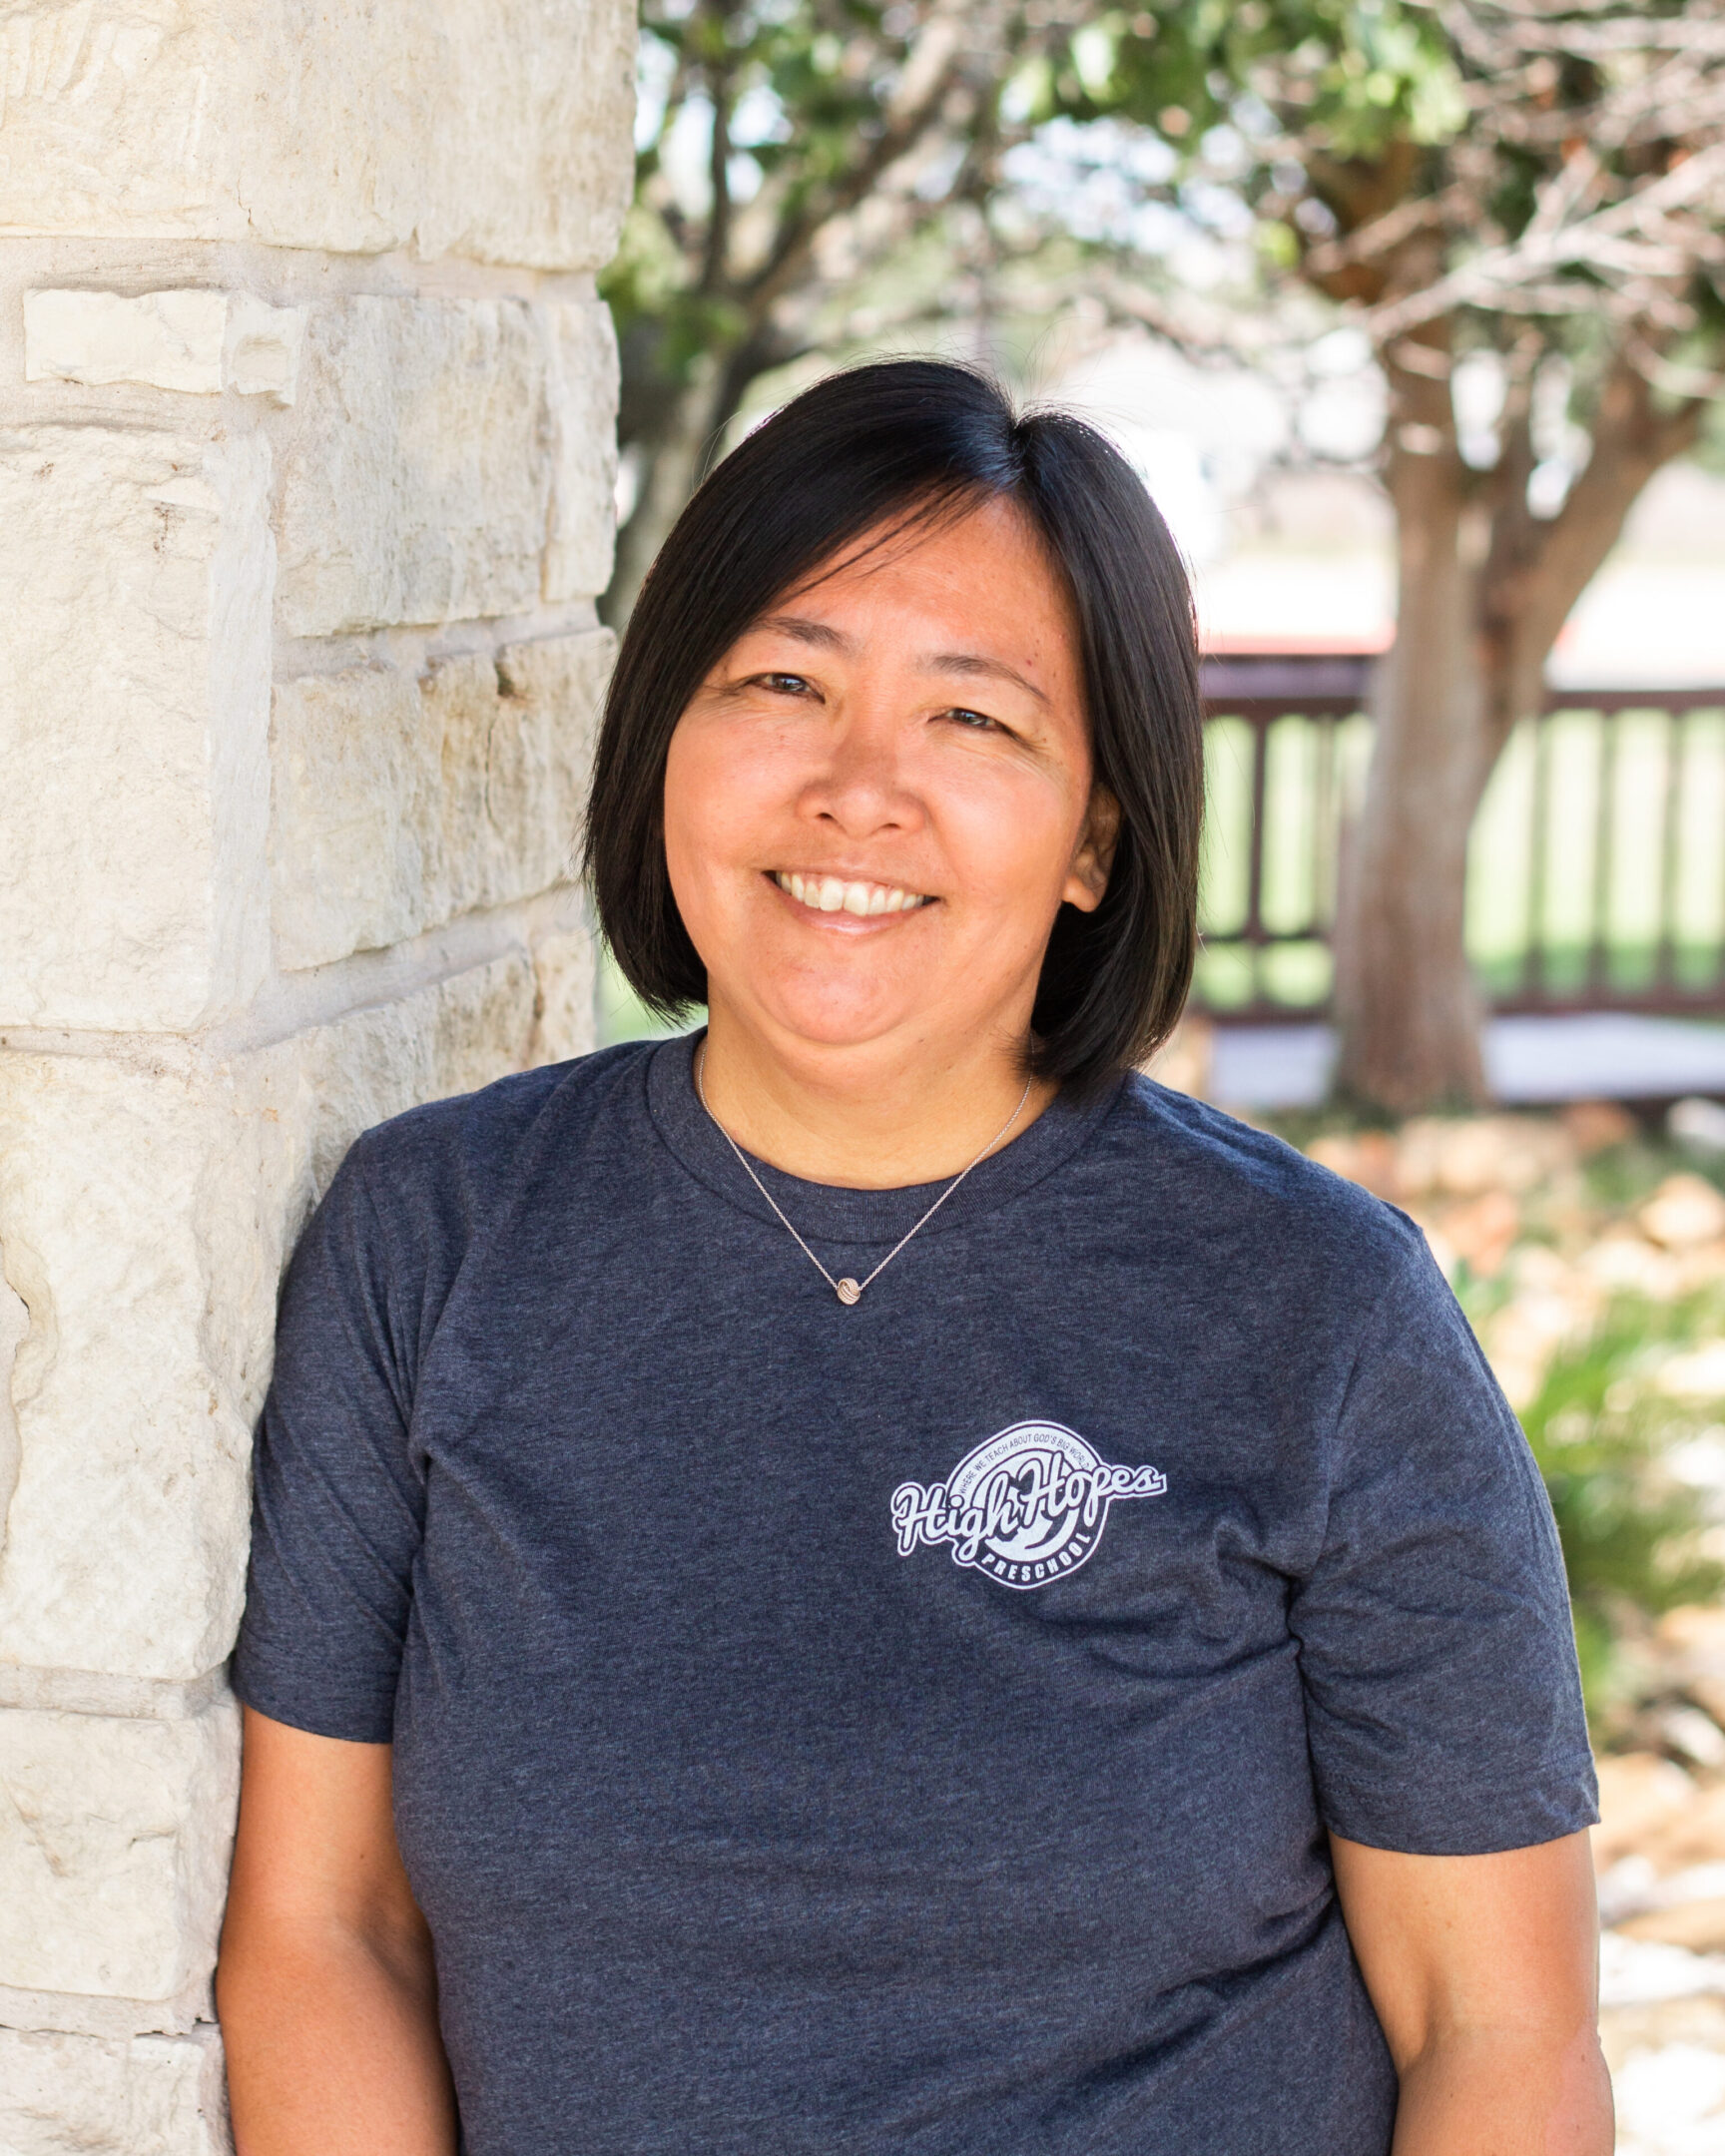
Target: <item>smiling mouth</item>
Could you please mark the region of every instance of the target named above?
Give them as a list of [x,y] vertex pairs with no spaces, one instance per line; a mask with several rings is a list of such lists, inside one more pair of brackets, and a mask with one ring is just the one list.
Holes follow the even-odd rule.
[[830,913],[845,912],[863,918],[908,912],[933,903],[933,898],[897,887],[862,880],[845,879],[834,875],[808,875],[794,871],[772,871],[773,880],[794,899],[814,910]]

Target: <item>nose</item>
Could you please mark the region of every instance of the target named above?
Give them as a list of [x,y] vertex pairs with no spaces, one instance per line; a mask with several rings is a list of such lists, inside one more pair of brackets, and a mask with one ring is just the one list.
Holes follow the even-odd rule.
[[856,710],[829,734],[823,768],[805,785],[799,807],[803,815],[853,839],[917,830],[924,820],[924,809],[903,766],[902,729],[887,711]]

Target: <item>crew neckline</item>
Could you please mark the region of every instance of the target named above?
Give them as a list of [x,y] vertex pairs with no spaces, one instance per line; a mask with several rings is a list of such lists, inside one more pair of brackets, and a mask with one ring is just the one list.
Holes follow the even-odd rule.
[[[740,1165],[725,1135],[701,1102],[694,1083],[694,1058],[705,1029],[660,1043],[647,1058],[646,1087],[650,1116],[661,1139],[692,1176],[733,1209],[783,1229],[783,1225]],[[1088,1139],[1117,1102],[1122,1082],[1118,1080],[1081,1103],[1061,1092],[1025,1131],[978,1164],[919,1234],[925,1237],[951,1232],[1023,1194],[1070,1158]],[[950,1176],[926,1183],[878,1189],[859,1189],[810,1181],[783,1172],[744,1149],[753,1168],[801,1234],[812,1242],[890,1246],[901,1237],[953,1181]]]

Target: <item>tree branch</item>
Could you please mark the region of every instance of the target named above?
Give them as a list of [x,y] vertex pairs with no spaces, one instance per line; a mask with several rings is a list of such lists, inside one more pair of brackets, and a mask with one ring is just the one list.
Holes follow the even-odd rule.
[[960,41],[967,14],[967,0],[939,0],[905,64],[895,93],[885,109],[881,134],[838,184],[812,196],[789,222],[763,267],[746,284],[750,298],[770,301],[785,288],[807,258],[821,229],[856,207],[937,118],[957,75]]

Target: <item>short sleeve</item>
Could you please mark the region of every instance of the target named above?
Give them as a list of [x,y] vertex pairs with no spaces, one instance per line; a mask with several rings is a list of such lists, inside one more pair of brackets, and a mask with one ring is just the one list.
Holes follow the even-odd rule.
[[1598,1816],[1561,1554],[1547,1497],[1526,1442],[1458,1307],[1421,1241],[1400,1255],[1361,1341],[1335,1432],[1327,1526],[1320,1558],[1291,1595],[1290,1624],[1299,1646],[1314,1775],[1325,1824],[1342,1837],[1380,1848],[1432,1855],[1480,1854],[1535,1845],[1585,1828]]
[[411,1400],[400,1327],[391,1322],[389,1278],[379,1221],[365,1189],[361,1158],[351,1153],[301,1238],[287,1275],[279,1320],[275,1369],[261,1425],[255,1463],[253,1535],[247,1602],[233,1669],[239,1699],[267,1716],[312,1733],[361,1742],[388,1742],[424,1509],[424,1480],[408,1456],[407,1427]]

